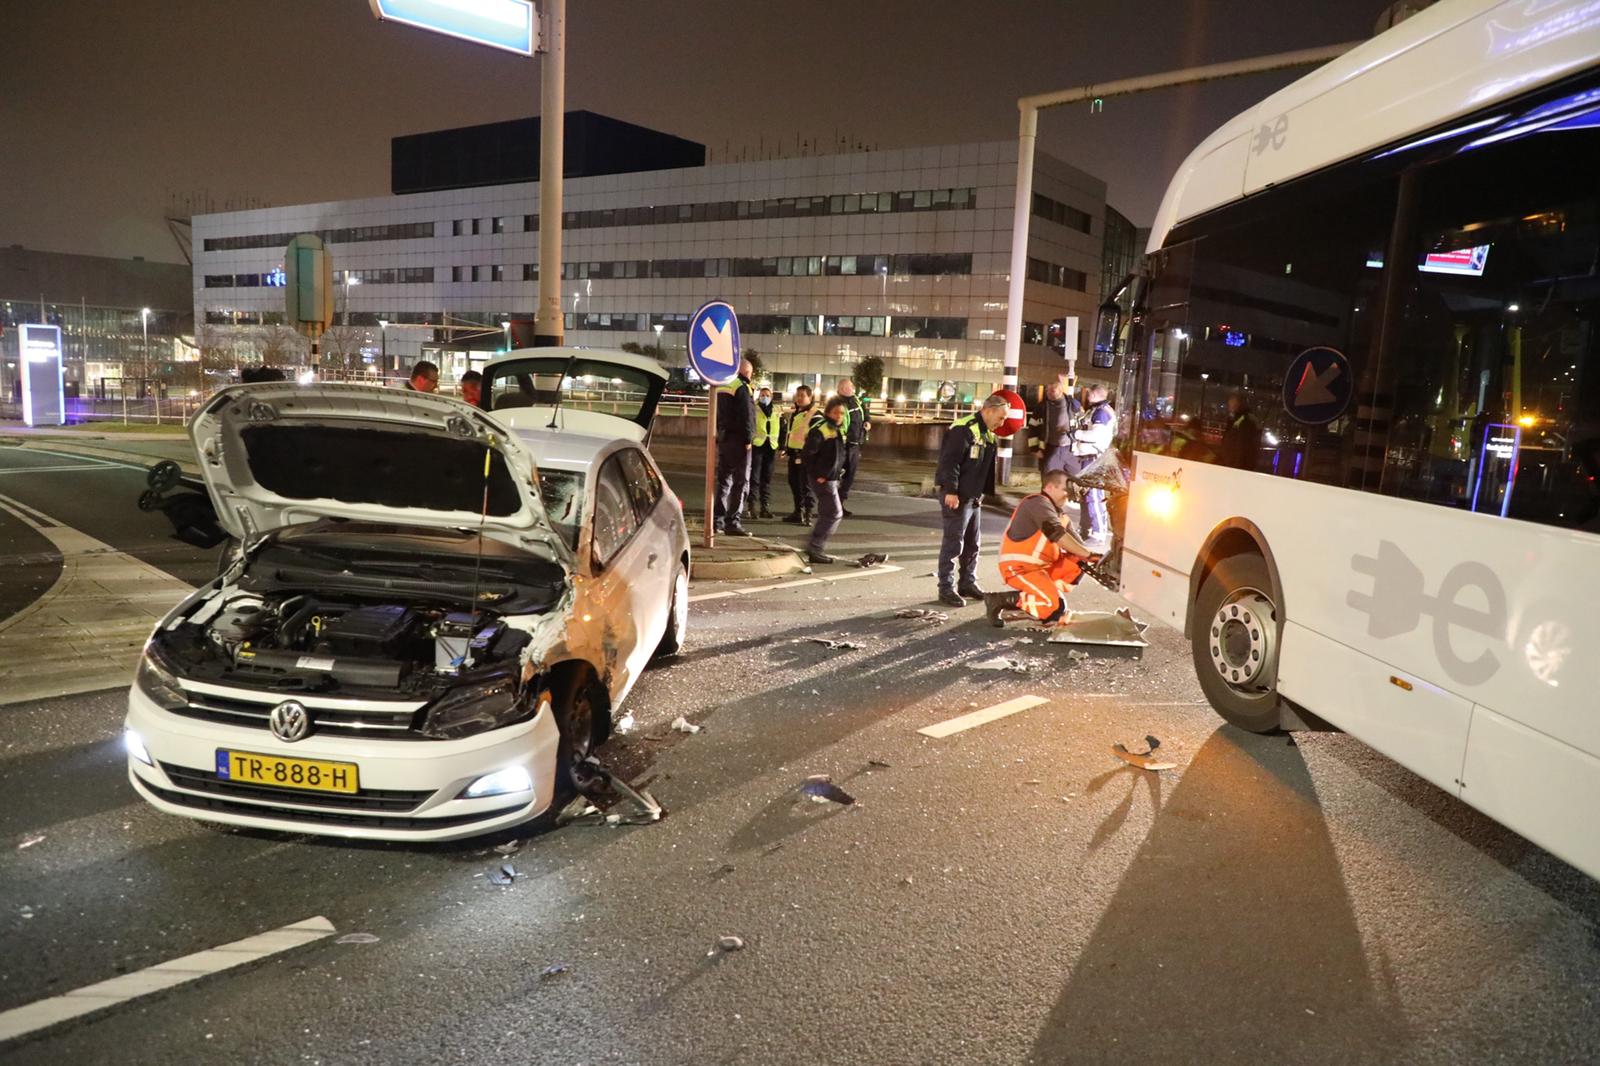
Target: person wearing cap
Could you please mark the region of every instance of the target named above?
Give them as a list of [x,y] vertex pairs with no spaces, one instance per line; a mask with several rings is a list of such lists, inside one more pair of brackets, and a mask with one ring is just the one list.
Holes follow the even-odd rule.
[[965,597],[980,598],[985,594],[977,581],[977,565],[981,544],[981,501],[993,486],[995,458],[999,447],[996,432],[1009,415],[1010,403],[1003,395],[992,395],[985,400],[978,411],[956,418],[944,434],[935,480],[940,499],[943,534],[936,572],[941,603],[954,607],[966,606]]

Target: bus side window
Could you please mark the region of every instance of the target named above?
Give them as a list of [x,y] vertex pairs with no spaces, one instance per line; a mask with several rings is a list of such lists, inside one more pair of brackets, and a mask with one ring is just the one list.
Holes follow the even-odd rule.
[[1600,127],[1574,123],[1443,157],[1419,173],[1417,229],[1410,237],[1416,266],[1379,394],[1392,396],[1392,408],[1376,412],[1378,425],[1387,429],[1381,492],[1466,510],[1573,528],[1594,528],[1600,515],[1595,468],[1600,442],[1600,333],[1590,279],[1600,250]]

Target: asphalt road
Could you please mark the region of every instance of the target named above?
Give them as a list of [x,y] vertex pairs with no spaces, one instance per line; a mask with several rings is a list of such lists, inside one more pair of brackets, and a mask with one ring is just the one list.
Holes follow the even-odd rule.
[[[147,809],[124,781],[119,692],[0,707],[0,1011],[315,916],[326,916],[339,935],[0,1046],[6,1063],[371,1062],[705,1063],[1408,1062],[1600,1062],[1600,886],[1342,734],[1254,737],[1223,727],[1202,703],[1180,634],[1157,627],[1144,660],[1074,662],[1020,628],[995,632],[972,607],[941,625],[892,618],[895,609],[930,603],[938,518],[928,501],[860,495],[838,541],[841,555],[888,548],[899,571],[695,603],[686,655],[645,675],[628,704],[640,728],[607,748],[607,760],[650,787],[670,813],[656,826],[558,828],[521,843],[510,888],[491,885],[497,839],[443,847],[356,845],[211,828]],[[938,741],[916,729],[1025,694],[1049,702]],[[1178,769],[1152,774],[1120,763],[1108,746],[1154,734]],[[828,773],[859,800],[853,807],[808,802],[795,789],[814,773]],[[974,672],[966,664],[1002,651],[1023,658],[1027,674]],[[1114,607],[1110,593],[1084,586],[1079,607]],[[45,476],[14,478],[33,486],[30,505],[47,510]],[[94,534],[137,548],[142,538],[121,526]],[[860,650],[829,650],[810,636],[852,638]],[[743,937],[744,950],[708,955],[722,935]],[[678,715],[705,726],[696,736],[668,729]]]

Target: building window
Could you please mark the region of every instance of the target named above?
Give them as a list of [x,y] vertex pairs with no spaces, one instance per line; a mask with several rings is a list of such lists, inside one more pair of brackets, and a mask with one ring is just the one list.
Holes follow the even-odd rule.
[[1028,260],[1027,273],[1028,280],[1035,281],[1081,292],[1086,292],[1087,276],[1085,272],[1077,270],[1043,260],[1030,257]]
[[501,234],[507,231],[508,216],[498,216],[493,219],[492,230],[493,234]]
[[1035,192],[1033,199],[1033,214],[1044,219],[1086,234],[1091,233],[1092,221],[1090,214]]
[[500,265],[495,265],[490,268],[491,272],[491,280],[497,282],[504,281],[504,267]]

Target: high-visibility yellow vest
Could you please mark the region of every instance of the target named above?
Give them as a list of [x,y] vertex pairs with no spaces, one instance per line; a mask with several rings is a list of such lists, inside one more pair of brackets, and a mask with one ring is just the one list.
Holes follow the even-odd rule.
[[802,410],[792,406],[788,413],[791,421],[788,433],[785,439],[785,448],[796,453],[802,450],[813,419],[817,413],[817,408],[814,404]]
[[959,417],[953,421],[952,428],[963,426],[968,429],[974,440],[974,448],[979,448],[991,444],[997,444],[998,438],[982,419],[979,414],[974,413]]
[[752,445],[757,449],[772,444],[775,448],[779,443],[781,431],[781,412],[774,406],[769,413],[764,413],[758,404],[755,419],[756,427]]

